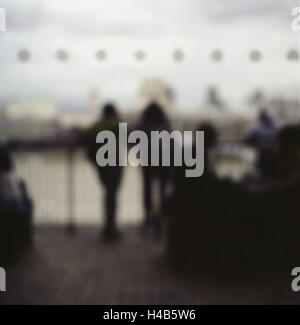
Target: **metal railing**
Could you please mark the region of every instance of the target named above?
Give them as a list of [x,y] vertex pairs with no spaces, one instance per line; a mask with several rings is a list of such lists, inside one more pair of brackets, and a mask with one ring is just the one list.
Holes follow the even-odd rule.
[[[52,147],[47,146],[42,148],[23,148],[14,151],[13,155],[15,164],[16,175],[25,181],[34,203],[34,221],[36,225],[58,225],[67,226],[71,229],[76,225],[101,225],[104,219],[104,208],[102,200],[103,190],[98,178],[97,172],[87,159],[84,150],[79,147],[57,146]],[[123,226],[139,224],[143,218],[142,195],[142,181],[140,168],[127,166],[124,170],[118,198],[118,206],[117,213],[118,223]],[[229,143],[218,147],[213,155],[217,172],[221,177],[228,176],[237,180],[241,179],[245,173],[251,170],[253,155],[246,148]]]
[[[104,219],[104,209],[102,201],[103,189],[98,179],[96,171],[86,158],[83,150],[79,148],[48,148],[41,150],[19,150],[14,152],[14,159],[17,177],[22,178],[26,183],[35,207],[34,218],[35,224],[74,225],[100,225]],[[129,225],[139,223],[142,216],[141,180],[140,173],[140,169],[129,167],[124,170],[118,198],[118,222],[122,225]]]

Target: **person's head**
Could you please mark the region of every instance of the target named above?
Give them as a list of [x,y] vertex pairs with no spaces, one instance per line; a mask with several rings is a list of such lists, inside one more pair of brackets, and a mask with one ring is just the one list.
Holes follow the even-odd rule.
[[114,119],[118,118],[118,113],[116,108],[114,104],[112,103],[108,103],[106,104],[105,104],[102,110],[102,118],[105,119]]
[[266,109],[261,109],[260,113],[259,114],[259,121],[265,125],[267,126],[271,126],[273,125],[273,121],[269,114],[268,113]]
[[143,113],[143,114],[142,118],[144,123],[155,124],[166,124],[167,122],[167,117],[164,112],[162,108],[159,104],[155,102],[151,102],[146,108]]

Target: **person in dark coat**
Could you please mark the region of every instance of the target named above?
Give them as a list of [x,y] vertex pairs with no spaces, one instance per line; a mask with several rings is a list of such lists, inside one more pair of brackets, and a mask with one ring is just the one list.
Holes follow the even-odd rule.
[[119,161],[118,149],[119,129],[119,123],[121,122],[114,104],[108,103],[103,107],[102,117],[87,129],[82,136],[82,142],[86,148],[88,157],[93,166],[96,168],[100,181],[104,188],[105,194],[104,202],[105,208],[105,221],[103,235],[105,240],[113,240],[119,238],[120,233],[117,229],[116,220],[117,198],[118,190],[120,186],[122,174],[122,167],[117,163],[116,166],[108,166],[101,167],[97,165],[96,158],[96,153],[102,145],[96,144],[96,136],[101,131],[111,131],[115,135],[117,143],[116,154],[117,152],[117,162]]
[[[237,186],[231,181],[226,179],[222,180],[217,177],[212,166],[210,158],[210,152],[217,142],[217,132],[213,125],[209,123],[202,123],[197,127],[197,131],[204,131],[204,172],[202,176],[198,177],[186,177],[185,172],[187,166],[177,167],[175,175],[175,185],[171,216],[168,231],[168,256],[171,263],[179,267],[185,267],[195,269],[199,267],[204,270],[206,268],[213,268],[221,264],[228,254],[231,249],[231,245],[233,238],[239,235],[239,231],[235,229],[235,210],[238,206],[232,202],[239,202],[239,191]],[[195,143],[192,143],[194,153],[196,149]]]
[[[157,235],[160,236],[161,226],[161,216],[165,213],[165,209],[167,200],[167,189],[170,172],[170,167],[166,166],[162,166],[162,144],[159,149],[160,157],[159,166],[151,166],[151,142],[149,139],[148,152],[148,166],[142,166],[143,184],[143,190],[144,220],[143,229],[145,230],[149,228],[149,226],[154,226]],[[145,132],[150,140],[151,138],[151,131],[170,131],[170,124],[164,111],[158,103],[152,101],[146,108],[143,113],[138,129]],[[153,187],[156,180],[158,184],[160,201],[159,208],[155,210],[155,204],[153,196]]]

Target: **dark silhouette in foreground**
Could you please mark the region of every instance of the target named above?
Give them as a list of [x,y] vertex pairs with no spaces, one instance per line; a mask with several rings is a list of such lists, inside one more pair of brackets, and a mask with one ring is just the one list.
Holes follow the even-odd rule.
[[265,159],[264,164],[264,170],[268,170],[268,173],[261,173],[258,178],[250,179],[244,184],[247,196],[244,204],[241,208],[241,215],[248,223],[252,233],[251,252],[258,257],[262,264],[267,266],[267,269],[273,269],[280,273],[287,275],[296,264],[299,259],[299,237],[298,230],[300,225],[299,218],[300,203],[298,198],[300,191],[300,161],[299,157],[300,141],[300,136],[299,127],[289,126],[280,130],[278,134],[278,147],[269,159]]
[[[82,137],[82,141],[87,151],[88,157],[92,165],[96,167],[99,179],[105,190],[105,197],[104,201],[105,209],[105,217],[106,217],[104,226],[103,235],[105,240],[114,240],[119,238],[120,234],[117,228],[116,219],[117,197],[122,175],[122,167],[117,165],[115,166],[108,166],[101,167],[97,165],[96,158],[96,154],[99,148],[105,144],[96,144],[96,136],[101,131],[111,131],[115,135],[117,143],[117,149],[119,145],[118,142],[119,136],[118,136],[120,120],[116,109],[113,104],[106,104],[103,109],[102,117],[92,125],[89,129],[85,131]],[[118,150],[116,150],[117,158],[117,162],[119,161],[118,154]]]
[[[238,198],[238,192],[235,185],[229,181],[222,181],[217,178],[212,168],[209,157],[210,150],[214,147],[217,141],[217,133],[214,127],[207,123],[199,125],[197,130],[204,131],[205,143],[205,150],[204,154],[205,164],[205,169],[204,173],[201,177],[191,178],[185,177],[184,167],[179,167],[176,171],[174,196],[172,207],[172,214],[170,222],[168,238],[168,257],[173,264],[179,267],[195,269],[199,268],[203,270],[214,265],[218,265],[224,257],[223,251],[224,247],[222,243],[227,240],[224,238],[230,235],[223,231],[226,224],[228,221],[228,216],[232,207],[230,202]],[[194,143],[192,149],[196,151]]]
[[[149,140],[148,149],[148,166],[142,166],[143,184],[143,190],[144,220],[143,230],[149,229],[149,226],[153,226],[157,236],[160,236],[161,228],[162,226],[161,221],[162,216],[166,213],[167,193],[167,189],[170,173],[170,167],[162,166],[162,152],[163,148],[161,142],[159,147],[160,157],[159,166],[151,166],[151,144]],[[144,111],[138,129],[145,132],[150,140],[151,138],[151,131],[170,131],[170,125],[168,119],[161,106],[154,102],[148,105]],[[155,201],[154,196],[154,185],[156,181],[157,183],[159,191],[159,202]]]
[[195,271],[215,273],[219,276],[226,274],[233,276],[255,275],[263,277],[266,273],[272,275],[276,273],[288,277],[293,266],[297,265],[299,258],[299,239],[298,230],[300,225],[299,218],[300,203],[298,197],[300,192],[299,127],[287,127],[280,131],[278,137],[278,149],[274,151],[274,159],[264,166],[270,170],[267,174],[261,173],[252,177],[248,177],[240,184],[224,179],[219,179],[212,170],[209,158],[209,151],[215,143],[215,132],[212,126],[202,125],[198,128],[205,131],[205,171],[203,176],[198,178],[186,178],[182,169],[178,168],[175,181],[175,193],[173,202],[172,217],[170,221],[168,240],[168,258],[174,265]]
[[32,225],[33,203],[27,191],[26,185],[24,181],[17,179],[14,173],[14,167],[9,150],[6,146],[1,144],[0,147],[0,265],[5,265],[15,260],[15,258],[31,244],[32,236]]

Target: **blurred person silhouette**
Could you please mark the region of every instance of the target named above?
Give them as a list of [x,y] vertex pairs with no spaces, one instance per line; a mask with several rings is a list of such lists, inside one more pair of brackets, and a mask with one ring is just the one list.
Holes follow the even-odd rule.
[[[201,177],[189,178],[185,177],[185,166],[176,168],[176,190],[175,192],[178,196],[178,198],[185,197],[185,192],[184,187],[186,186],[190,187],[195,185],[196,186],[200,185],[205,187],[213,181],[214,182],[218,179],[214,171],[209,157],[211,151],[217,143],[217,139],[218,135],[216,130],[211,123],[205,122],[201,124],[195,129],[198,131],[204,131],[204,163],[205,169],[203,174]],[[192,144],[193,149],[192,149],[194,153],[196,148],[194,140]],[[186,193],[189,198],[191,193]],[[181,200],[179,200],[180,205]]]
[[278,128],[274,121],[264,108],[262,109],[259,115],[257,124],[250,132],[246,137],[244,143],[254,148],[257,152],[257,157],[256,162],[259,173],[268,175],[269,169],[264,167],[268,164],[268,160],[273,158],[274,154],[278,147]]
[[15,257],[17,253],[23,250],[31,243],[32,236],[32,223],[33,203],[28,193],[25,182],[17,178],[14,172],[14,166],[9,149],[6,145],[0,143],[0,259],[9,260]]
[[264,157],[262,163],[264,172],[247,183],[247,192],[249,199],[244,215],[248,215],[252,222],[252,233],[255,233],[255,240],[251,243],[257,245],[256,249],[262,257],[262,262],[266,262],[276,264],[276,268],[289,266],[293,261],[299,259],[300,255],[298,249],[300,242],[298,238],[298,230],[300,225],[298,215],[300,207],[299,195],[300,191],[300,126],[284,126],[278,133],[278,145],[276,150],[271,155]]
[[[96,158],[96,154],[101,145],[96,143],[96,136],[101,131],[112,131],[116,137],[117,149],[119,145],[119,123],[121,122],[116,107],[111,103],[107,103],[103,108],[101,117],[84,132],[82,136],[82,142],[86,148],[88,157],[92,165],[96,167],[99,179],[104,188],[105,194],[104,192],[105,219],[104,228],[102,233],[104,240],[111,241],[119,239],[120,233],[117,228],[116,221],[117,199],[118,189],[119,189],[122,176],[122,167],[117,164],[114,166],[108,166],[101,167],[97,165]],[[116,149],[117,161],[119,161],[119,150]]]
[[277,153],[277,159],[271,164],[278,168],[276,174],[280,177],[293,177],[299,175],[300,169],[299,159],[300,141],[300,126],[296,125],[297,126],[286,126],[281,129],[278,137],[279,147]]
[[[149,140],[148,151],[148,166],[142,166],[143,186],[143,197],[144,213],[143,230],[146,231],[149,227],[153,227],[157,236],[159,237],[161,233],[162,223],[161,217],[166,213],[167,202],[168,194],[167,196],[168,184],[171,168],[168,166],[162,166],[162,152],[163,148],[160,142],[159,155],[160,159],[159,166],[151,166],[151,143]],[[151,102],[143,112],[140,123],[138,128],[146,133],[149,139],[151,139],[151,131],[170,131],[170,123],[162,107],[157,102]],[[159,189],[159,207],[157,207],[154,197],[154,185],[156,181]],[[172,158],[172,151],[171,156]]]
[[291,178],[299,174],[299,159],[300,137],[300,126],[285,126],[278,131],[277,140],[277,145],[275,149],[269,154],[265,154],[263,158],[260,162],[260,169],[264,172],[261,173],[259,178],[255,178],[261,183],[276,183],[280,180]]
[[[191,269],[214,267],[226,259],[226,252],[231,250],[233,239],[240,235],[234,226],[235,222],[235,210],[238,206],[232,202],[239,201],[239,192],[238,185],[227,179],[222,180],[217,177],[212,166],[210,155],[211,151],[217,143],[218,135],[214,126],[210,123],[204,122],[197,127],[197,131],[204,131],[204,172],[201,177],[187,178],[185,175],[185,167],[176,167],[175,185],[171,216],[168,234],[168,256],[172,264],[178,267],[185,267]],[[196,149],[195,143],[192,144],[194,153]],[[230,228],[230,233],[225,230]]]

